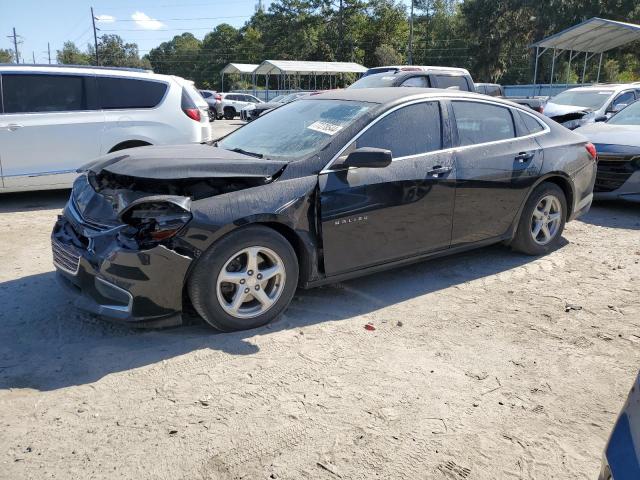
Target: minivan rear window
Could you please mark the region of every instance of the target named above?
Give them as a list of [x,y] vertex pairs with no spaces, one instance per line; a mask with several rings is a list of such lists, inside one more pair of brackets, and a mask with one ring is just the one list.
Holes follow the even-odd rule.
[[50,112],[78,111],[87,109],[87,101],[84,80],[84,76],[70,75],[20,74],[3,73],[2,77],[4,113],[27,113]]
[[152,108],[157,106],[163,99],[168,87],[165,83],[161,82],[126,78],[97,76],[97,84],[100,104],[102,109]]

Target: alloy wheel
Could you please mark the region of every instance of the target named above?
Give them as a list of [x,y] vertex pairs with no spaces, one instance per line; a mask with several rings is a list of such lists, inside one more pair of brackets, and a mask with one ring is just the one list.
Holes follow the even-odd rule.
[[559,231],[562,220],[562,207],[558,198],[553,195],[546,195],[537,204],[533,212],[531,220],[531,234],[534,241],[540,245],[547,245],[555,238]]
[[268,248],[259,246],[252,246],[241,250],[229,258],[219,273],[216,284],[216,289],[219,302],[225,312],[236,318],[253,318],[266,312],[276,303],[283,291],[286,279],[286,273],[283,261],[274,251]]

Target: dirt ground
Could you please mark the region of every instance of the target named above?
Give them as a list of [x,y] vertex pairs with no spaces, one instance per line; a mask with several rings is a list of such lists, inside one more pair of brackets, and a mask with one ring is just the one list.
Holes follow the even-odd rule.
[[273,325],[243,333],[219,334],[199,323],[162,331],[138,331],[77,312],[54,279],[49,242],[50,229],[69,192],[44,192],[0,197],[0,472],[2,479],[237,479],[595,479],[604,444],[640,364],[640,205],[597,204],[586,217],[567,226],[563,247],[543,258],[524,257],[499,246],[423,263],[319,289],[299,292],[285,315]]

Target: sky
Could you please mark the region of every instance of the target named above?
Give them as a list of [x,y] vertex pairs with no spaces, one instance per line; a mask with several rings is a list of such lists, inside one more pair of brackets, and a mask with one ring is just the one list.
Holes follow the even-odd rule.
[[[19,43],[18,47],[21,58],[30,63],[34,56],[36,63],[48,63],[47,43],[50,43],[52,63],[55,62],[56,50],[61,49],[64,42],[70,40],[84,50],[89,42],[93,42],[90,7],[94,6],[94,14],[99,19],[96,24],[101,33],[118,34],[127,42],[137,42],[141,56],[151,49],[185,31],[191,31],[196,37],[201,38],[218,24],[228,23],[236,27],[242,26],[254,12],[257,0],[157,0],[0,0],[0,48],[13,49],[12,30],[15,26]],[[263,0],[266,9],[271,0]]]

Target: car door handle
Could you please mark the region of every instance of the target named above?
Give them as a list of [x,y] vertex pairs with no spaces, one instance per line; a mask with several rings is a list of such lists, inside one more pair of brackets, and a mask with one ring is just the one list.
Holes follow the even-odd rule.
[[525,163],[529,161],[535,156],[535,152],[520,152],[515,156],[515,160],[519,163]]
[[430,176],[438,176],[446,174],[452,171],[452,167],[446,167],[439,165],[437,165],[433,167],[426,173]]
[[23,128],[23,125],[14,123],[13,123],[5,125],[1,126],[0,125],[0,130],[14,131],[18,129]]

